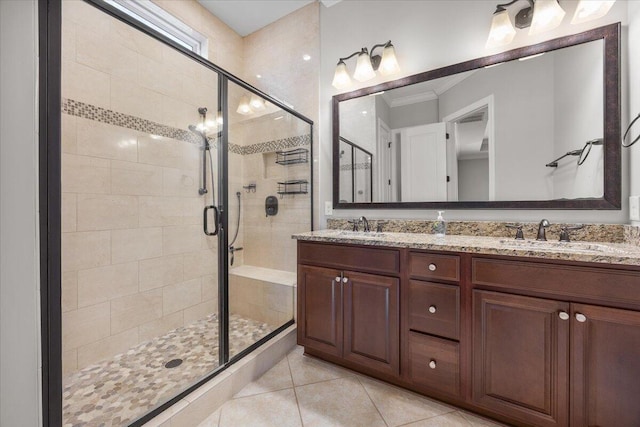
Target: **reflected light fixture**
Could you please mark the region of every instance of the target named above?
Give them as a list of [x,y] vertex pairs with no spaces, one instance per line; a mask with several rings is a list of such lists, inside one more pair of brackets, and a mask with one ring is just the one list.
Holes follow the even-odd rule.
[[571,24],[578,24],[600,18],[606,15],[616,1],[614,0],[605,1],[593,0],[580,0],[577,6],[576,10],[572,19]]
[[[557,0],[526,0],[527,5],[519,10],[515,16],[515,23],[511,21],[508,8],[517,3],[524,3],[525,0],[514,0],[497,6],[493,16],[490,31],[486,44],[486,48],[492,48],[506,45],[512,42],[517,32],[516,28],[520,29],[529,28],[528,35],[536,35],[556,28],[561,24],[566,13],[562,8]],[[576,17],[580,13],[580,16],[588,15],[589,19],[604,16],[612,5],[601,5],[601,3],[614,3],[611,1],[581,0],[576,11]],[[583,9],[585,12],[578,12]]]
[[250,105],[249,97],[247,95],[243,95],[241,98],[237,109],[236,112],[242,115],[246,115],[254,113]]
[[250,98],[249,104],[251,109],[254,111],[262,111],[266,109],[265,101],[260,97],[258,95],[252,94]]
[[[374,45],[370,50],[364,48],[346,57],[339,59],[336,67],[332,84],[336,89],[343,89],[347,87],[351,84],[351,78],[349,75],[345,61],[357,55],[356,68],[352,77],[360,82],[368,81],[376,76],[376,70],[383,75],[390,75],[398,72],[400,68],[395,55],[395,50],[390,40],[388,42]],[[382,55],[373,55],[374,50],[379,47],[383,47]]]

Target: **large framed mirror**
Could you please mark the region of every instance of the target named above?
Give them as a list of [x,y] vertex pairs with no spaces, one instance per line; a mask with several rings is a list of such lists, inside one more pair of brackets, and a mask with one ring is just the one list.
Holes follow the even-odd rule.
[[[457,64],[342,94],[333,96],[333,208],[431,208],[464,209],[475,208],[532,209],[621,209],[620,100],[620,23]],[[354,156],[354,146],[367,155]]]

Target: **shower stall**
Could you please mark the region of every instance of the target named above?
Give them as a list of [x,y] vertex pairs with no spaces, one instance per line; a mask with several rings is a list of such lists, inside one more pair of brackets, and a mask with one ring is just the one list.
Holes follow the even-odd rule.
[[[311,230],[312,122],[283,103],[263,93],[102,1],[63,1],[62,13],[62,311],[63,425],[139,425],[173,400],[179,399],[294,322],[296,248],[290,234]],[[265,214],[265,203],[276,198],[278,214]]]

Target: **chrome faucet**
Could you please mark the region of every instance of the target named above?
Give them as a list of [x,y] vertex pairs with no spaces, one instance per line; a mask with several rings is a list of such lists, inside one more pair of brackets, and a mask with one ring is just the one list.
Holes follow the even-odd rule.
[[539,224],[539,226],[536,240],[541,241],[546,241],[546,228],[550,226],[550,222],[546,219],[542,219]]
[[358,221],[363,223],[363,231],[366,232],[370,232],[370,226],[368,220],[363,216],[362,215]]

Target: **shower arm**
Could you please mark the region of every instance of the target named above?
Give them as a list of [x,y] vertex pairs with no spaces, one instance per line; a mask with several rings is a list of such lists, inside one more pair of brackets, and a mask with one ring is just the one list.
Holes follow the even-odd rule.
[[574,150],[570,151],[551,162],[545,165],[547,167],[558,167],[558,161],[568,156],[577,156],[581,155],[584,149],[577,149],[579,150]]

